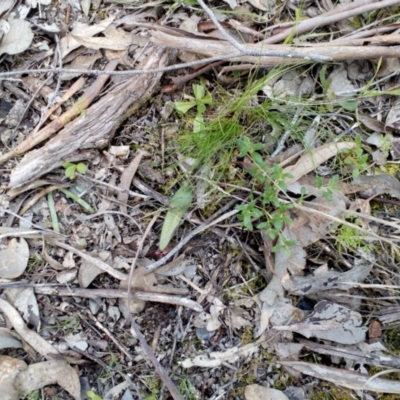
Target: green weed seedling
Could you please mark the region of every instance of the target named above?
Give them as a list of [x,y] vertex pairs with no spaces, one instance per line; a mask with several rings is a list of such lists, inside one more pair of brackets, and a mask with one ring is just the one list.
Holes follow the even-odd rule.
[[86,394],[87,397],[92,400],[102,400],[102,397],[99,396],[92,391],[87,391]]
[[[62,164],[65,169],[65,176],[71,180],[75,179],[75,177],[77,172],[83,174],[87,171],[88,168],[86,164],[82,163],[76,163],[66,162]],[[93,208],[80,197],[71,191],[66,189],[60,188],[59,190],[74,201],[82,206],[87,212],[91,213],[95,212]]]
[[193,92],[194,96],[184,94],[184,98],[188,101],[180,102],[175,102],[174,105],[175,110],[183,114],[185,114],[191,109],[195,107],[197,112],[193,122],[193,132],[198,132],[204,129],[204,120],[203,115],[206,109],[206,105],[212,105],[213,101],[212,97],[210,93],[206,93],[206,86],[203,80],[200,84],[192,84]]
[[75,176],[76,172],[83,174],[87,171],[87,165],[81,162],[82,163],[77,163],[77,164],[69,162],[66,162],[62,164],[62,165],[65,170],[64,175],[68,178],[72,180],[76,177]]
[[[290,203],[282,202],[278,193],[287,191],[286,180],[292,176],[284,172],[281,166],[277,164],[270,166],[268,165],[259,151],[263,149],[264,145],[260,143],[254,144],[249,137],[244,137],[238,140],[238,146],[240,150],[239,157],[249,156],[254,164],[248,170],[253,179],[254,184],[262,188],[262,194],[256,200],[252,195],[250,200],[247,204],[236,206],[240,213],[238,217],[242,222],[243,226],[250,231],[253,231],[253,220],[262,220],[257,224],[256,228],[260,230],[264,230],[269,237],[273,240],[278,239],[277,244],[273,249],[275,252],[279,250],[290,251],[290,246],[295,245],[294,241],[287,239],[282,233],[284,224],[292,222],[286,212],[294,206]],[[268,211],[267,208],[273,208],[275,211]]]

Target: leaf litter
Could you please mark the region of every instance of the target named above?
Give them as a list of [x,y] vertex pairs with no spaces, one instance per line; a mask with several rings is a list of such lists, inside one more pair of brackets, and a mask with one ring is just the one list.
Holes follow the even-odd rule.
[[[0,307],[1,387],[10,399],[56,384],[75,399],[98,394],[99,398],[168,398],[313,398],[325,392],[321,380],[371,398],[383,398],[379,393],[399,393],[399,377],[381,378],[399,365],[398,350],[390,339],[400,315],[396,307],[398,244],[398,115],[396,63],[398,56],[397,13],[375,24],[396,1],[322,5],[273,4],[260,1],[215,3],[199,1],[192,7],[182,4],[172,11],[161,1],[133,11],[116,3],[110,9],[91,1],[55,7],[48,1],[5,2],[0,7],[0,73],[49,66],[45,76],[18,76],[19,81],[3,81],[0,106],[3,176],[0,201],[2,224],[0,258]],[[142,75],[123,77],[126,70],[142,70]],[[97,79],[83,77],[84,72],[99,71]],[[40,31],[56,33],[57,39],[39,35]],[[53,20],[66,22],[68,29],[61,29]],[[315,27],[331,35],[318,37]],[[248,146],[244,157],[239,142]],[[159,23],[168,14],[169,25]],[[160,390],[159,378],[169,391]],[[146,230],[150,216],[154,225]]]

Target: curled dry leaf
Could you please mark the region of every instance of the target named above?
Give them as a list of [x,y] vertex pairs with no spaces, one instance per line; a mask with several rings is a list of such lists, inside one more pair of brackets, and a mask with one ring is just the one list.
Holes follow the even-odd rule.
[[35,295],[33,288],[28,287],[26,288],[14,288],[6,289],[4,292],[8,300],[15,308],[21,312],[23,317],[26,322],[34,327],[38,331],[40,328],[40,321],[39,310]]
[[61,356],[55,348],[39,335],[33,331],[28,328],[19,314],[6,300],[0,299],[0,312],[4,314],[8,319],[19,336],[41,355],[50,360]]
[[329,367],[310,363],[289,361],[281,361],[280,363],[296,370],[304,374],[308,375],[327,381],[331,382],[338,386],[342,386],[354,390],[359,390],[363,391],[370,390],[376,392],[400,394],[400,382],[394,380],[384,379],[363,374],[348,370]]
[[[152,261],[147,259],[137,260],[137,266],[132,275],[131,284],[131,289],[132,293],[140,291],[141,292],[150,292],[149,294],[151,297],[151,292],[176,295],[187,295],[187,289],[175,288],[174,287],[161,284],[162,277],[158,276],[154,273],[148,273],[148,270],[146,266],[152,264]],[[131,298],[128,303],[128,299],[120,299],[120,307],[123,314],[127,310],[134,314],[142,311],[145,306],[145,301],[138,298]],[[120,289],[127,290],[129,286],[129,279],[121,280],[120,285]]]
[[0,251],[0,278],[11,279],[16,278],[23,274],[27,266],[28,261],[29,257],[29,248],[27,242],[22,238],[19,239],[19,241],[15,238],[11,239],[6,248]]
[[24,361],[12,358],[8,356],[0,355],[0,390],[1,396],[3,400],[19,400],[19,394],[18,390],[14,387],[14,383],[15,379],[21,371],[26,371],[27,365]]
[[30,23],[26,21],[17,19],[12,19],[8,21],[9,26],[9,30],[3,37],[0,43],[0,55],[5,54],[13,55],[21,53],[28,49],[30,46],[34,36],[30,26]]
[[81,45],[78,41],[74,39],[74,36],[85,37],[87,38],[104,31],[113,21],[116,17],[110,17],[105,19],[98,24],[93,25],[89,26],[90,25],[80,23],[76,23],[73,29],[70,33],[62,38],[60,42],[62,59],[71,52],[76,49]]
[[[343,344],[356,344],[364,341],[366,336],[367,329],[363,326],[362,318],[361,314],[357,312],[337,304],[324,300],[316,304],[314,311],[297,326],[295,325],[292,330],[301,334],[308,338],[313,337],[320,339],[324,339]],[[323,329],[325,324],[327,329]]]
[[69,365],[65,362],[60,360],[51,360],[30,365],[27,369],[21,372],[17,375],[13,384],[14,388],[21,393],[29,393],[48,385],[57,384],[73,396],[77,400],[81,400],[80,391],[80,382],[76,371]]
[[353,287],[355,282],[362,282],[369,274],[374,264],[373,260],[369,259],[357,258],[354,263],[354,267],[346,272],[328,271],[310,276],[287,276],[283,283],[284,288],[291,294],[302,295],[309,295],[313,293],[317,293],[324,290],[336,289],[347,290]]
[[14,5],[16,1],[17,0],[2,0],[2,1],[0,4],[0,16],[1,16],[7,11],[11,9]]
[[319,147],[315,149],[311,152],[304,155],[292,166],[287,167],[284,169],[284,173],[292,175],[292,178],[288,178],[285,183],[290,184],[295,182],[303,176],[312,171],[326,161],[341,151],[345,149],[349,149],[354,148],[355,144],[351,142],[341,142],[339,143],[328,143]]
[[12,348],[21,348],[23,347],[19,337],[16,333],[7,328],[1,328],[0,326],[0,351],[1,349]]

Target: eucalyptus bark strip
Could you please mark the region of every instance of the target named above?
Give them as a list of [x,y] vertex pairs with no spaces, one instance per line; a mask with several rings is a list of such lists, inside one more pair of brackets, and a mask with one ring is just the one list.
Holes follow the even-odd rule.
[[[73,121],[68,124],[52,139],[41,148],[27,153],[22,160],[12,172],[10,178],[10,187],[19,186],[40,176],[60,166],[66,161],[70,161],[73,154],[83,149],[101,148],[107,145],[118,127],[128,116],[142,105],[153,94],[162,76],[162,72],[157,73],[150,73],[125,79],[121,82],[116,84],[113,89]],[[143,69],[161,68],[169,62],[170,51],[162,46],[156,46],[151,52]]]

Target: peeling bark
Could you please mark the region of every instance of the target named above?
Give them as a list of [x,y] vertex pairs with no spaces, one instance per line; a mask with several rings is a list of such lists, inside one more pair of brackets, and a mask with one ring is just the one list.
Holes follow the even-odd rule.
[[[39,149],[27,153],[10,175],[10,187],[20,186],[58,167],[65,161],[70,161],[75,153],[84,149],[102,148],[109,142],[118,127],[133,111],[137,109],[152,95],[160,80],[162,73],[133,76],[118,84],[107,94],[76,119],[67,125],[52,139]],[[168,64],[170,52],[165,47],[156,46],[149,57],[143,69],[162,68]]]

